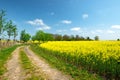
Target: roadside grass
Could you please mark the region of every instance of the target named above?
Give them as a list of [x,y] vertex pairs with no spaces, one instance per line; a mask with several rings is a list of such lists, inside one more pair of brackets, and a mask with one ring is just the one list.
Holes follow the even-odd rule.
[[22,67],[24,73],[26,77],[26,79],[24,80],[44,80],[38,73],[36,76],[35,72],[36,74],[35,69],[35,65],[33,65],[29,59],[26,54],[23,50],[23,48],[21,48],[20,53],[20,63]]
[[73,79],[78,80],[104,80],[96,74],[89,73],[87,70],[83,70],[82,68],[82,70],[79,68],[75,66],[65,62],[66,61],[59,59],[61,58],[57,58],[53,55],[51,55],[52,52],[46,50],[41,48],[37,45],[36,44],[32,44],[31,46],[31,50],[32,50],[39,56],[43,57],[52,67],[56,68],[66,74],[67,74],[71,75]]
[[11,55],[11,53],[19,46],[17,45],[14,46],[6,48],[0,50],[0,76],[4,74],[6,71],[5,64],[8,59]]

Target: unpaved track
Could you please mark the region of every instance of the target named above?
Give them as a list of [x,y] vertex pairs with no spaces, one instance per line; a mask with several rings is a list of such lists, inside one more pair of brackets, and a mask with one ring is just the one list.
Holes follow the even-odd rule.
[[73,80],[70,76],[62,74],[61,72],[56,69],[50,67],[48,63],[47,63],[41,59],[39,59],[41,58],[36,55],[34,54],[36,53],[34,53],[30,50],[28,46],[26,47],[24,48],[26,49],[24,49],[27,54],[27,55],[34,65],[35,64],[39,69],[40,67],[40,69],[43,73],[43,74],[47,76],[47,80]]
[[12,57],[8,60],[6,65],[7,71],[4,76],[6,78],[9,80],[22,80],[22,78],[21,74],[22,76],[21,72],[21,68],[19,62],[19,51],[20,47],[19,47],[12,53]]

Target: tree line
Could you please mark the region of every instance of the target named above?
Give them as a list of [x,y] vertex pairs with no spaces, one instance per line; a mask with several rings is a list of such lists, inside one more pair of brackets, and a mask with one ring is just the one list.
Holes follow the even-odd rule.
[[[25,32],[25,30],[23,30],[22,32],[21,30],[21,35],[20,39],[22,42],[26,42],[30,40],[31,39],[33,41],[37,40],[38,41],[93,41],[93,39],[89,38],[91,37],[86,37],[86,38],[82,36],[76,35],[75,36],[73,35],[70,36],[65,34],[66,35],[55,34],[47,33],[41,30],[37,31],[35,35],[33,36],[32,36],[29,34]],[[99,40],[99,36],[95,36],[94,40],[95,40]]]

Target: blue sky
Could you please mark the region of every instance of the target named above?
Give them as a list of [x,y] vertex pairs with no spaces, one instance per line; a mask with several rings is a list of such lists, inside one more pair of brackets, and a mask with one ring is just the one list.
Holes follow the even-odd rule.
[[19,32],[24,29],[29,33],[32,35],[34,35],[37,30],[43,30],[43,31],[52,33],[56,34],[56,33],[64,35],[65,34],[71,35],[72,34],[76,35],[77,34],[85,37],[89,36],[92,38],[97,35],[103,40],[114,40],[118,38],[120,38],[120,0],[0,0],[0,9],[5,9],[6,11],[6,18],[13,20],[14,24],[16,24]]

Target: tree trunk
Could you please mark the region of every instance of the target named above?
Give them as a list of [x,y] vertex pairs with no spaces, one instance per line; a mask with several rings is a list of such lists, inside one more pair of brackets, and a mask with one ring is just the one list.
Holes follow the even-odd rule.
[[16,44],[15,36],[14,35],[14,40],[13,44]]
[[0,39],[0,50],[2,46],[1,38]]
[[10,46],[10,36],[8,36],[7,45]]

